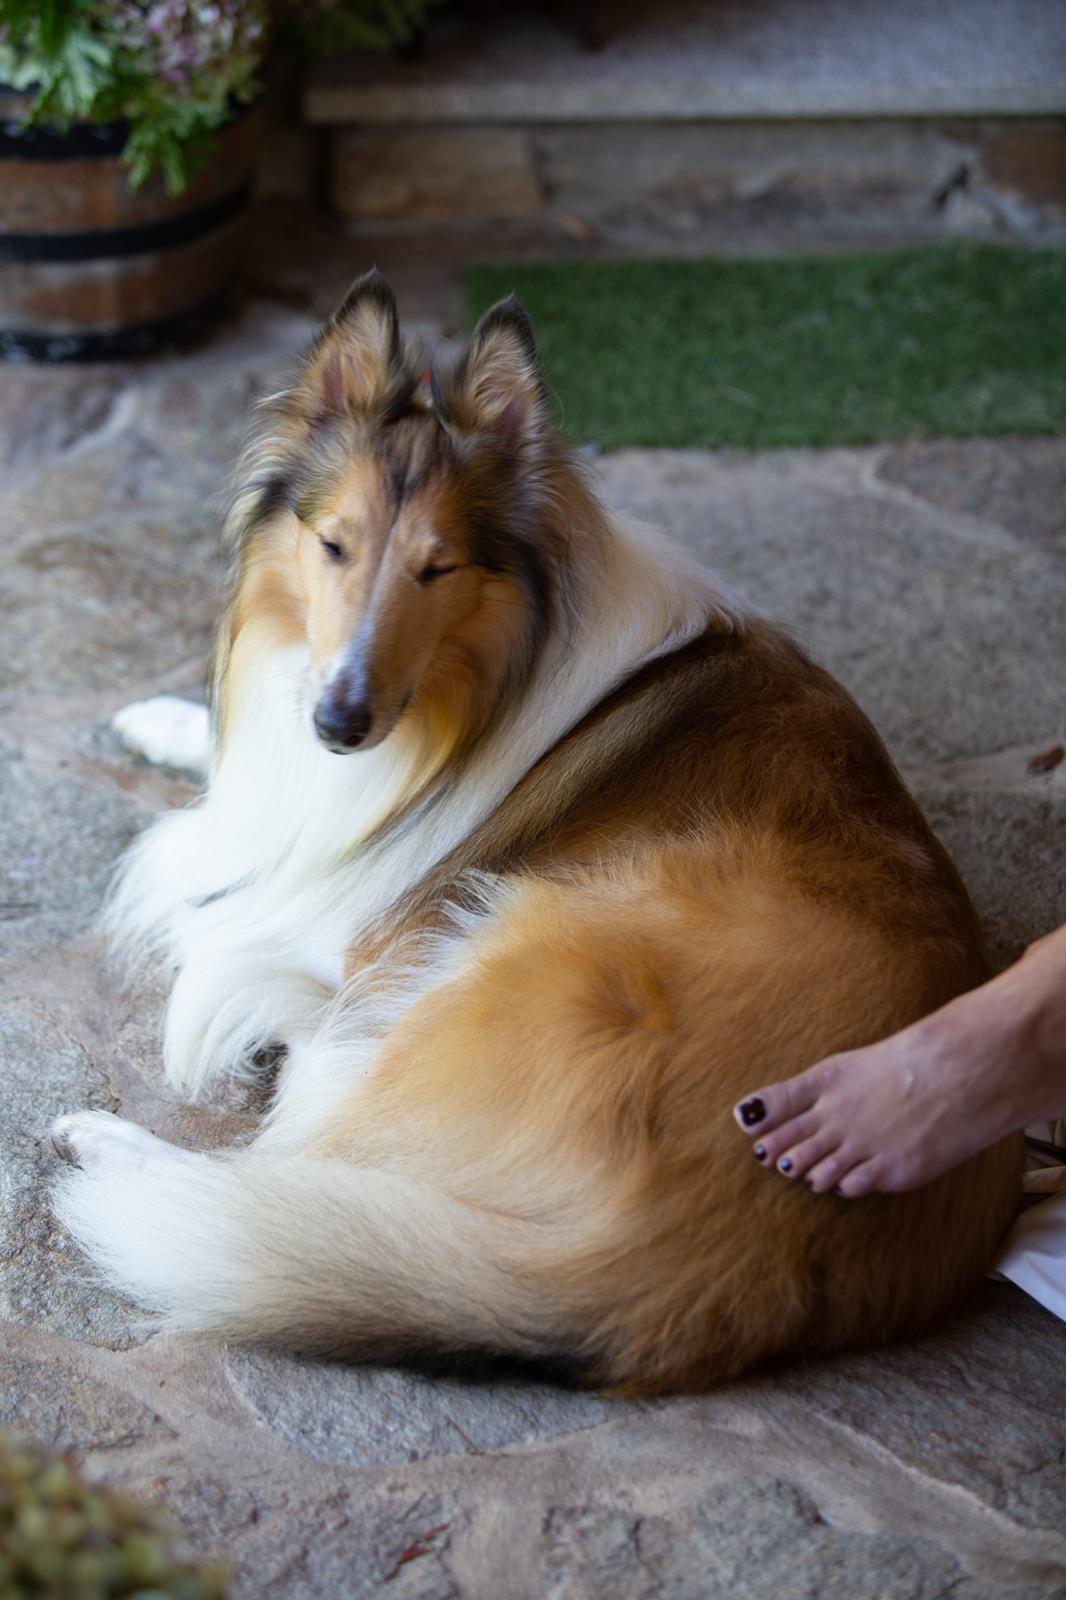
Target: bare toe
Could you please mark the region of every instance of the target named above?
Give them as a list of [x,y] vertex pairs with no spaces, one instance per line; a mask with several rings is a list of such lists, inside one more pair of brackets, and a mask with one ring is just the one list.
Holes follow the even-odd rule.
[[789,1147],[776,1162],[776,1167],[779,1172],[792,1179],[803,1179],[813,1167],[833,1150],[839,1142],[836,1135],[826,1130],[820,1130],[812,1136]]
[[878,1156],[874,1156],[855,1165],[839,1179],[835,1187],[835,1192],[847,1199],[857,1198],[876,1190],[879,1186],[882,1173],[882,1159]]
[[820,1091],[820,1068],[815,1068],[783,1082],[760,1090],[737,1104],[733,1113],[738,1126],[747,1134],[762,1136],[801,1115],[813,1105]]
[[809,1112],[785,1123],[771,1133],[761,1136],[754,1148],[755,1157],[768,1167],[776,1165],[781,1157],[810,1138],[816,1136],[822,1131],[820,1120],[815,1112]]
[[854,1159],[848,1156],[844,1147],[840,1146],[811,1167],[806,1179],[807,1185],[813,1192],[824,1193],[835,1189],[843,1177],[854,1166]]

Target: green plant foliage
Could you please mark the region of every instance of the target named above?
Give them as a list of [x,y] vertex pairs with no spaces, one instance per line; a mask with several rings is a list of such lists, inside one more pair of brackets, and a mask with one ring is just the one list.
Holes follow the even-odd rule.
[[4,28],[0,48],[0,74],[14,88],[36,90],[34,114],[63,126],[92,106],[106,89],[110,77],[111,57],[108,48],[91,30],[92,5],[86,0],[46,0],[38,6],[30,0],[0,0],[0,27]]
[[422,26],[431,7],[441,0],[339,0],[335,5],[318,0],[298,0],[289,13],[290,22],[302,45],[313,55],[324,58],[363,51],[385,52],[408,43]]
[[856,445],[909,436],[1039,435],[1066,431],[1066,253],[962,244],[846,257],[508,264],[476,267],[465,275],[471,317],[508,292],[516,291],[534,319],[548,377],[559,399],[566,433],[604,446],[734,446],[744,448]]
[[259,91],[258,74],[275,19],[283,28],[286,44],[321,55],[391,49],[410,40],[435,0],[289,0],[274,11],[269,0],[54,0],[0,0],[0,79],[34,94],[29,121],[64,128],[76,120],[130,124],[124,156],[134,188],[159,169],[171,193],[182,191],[206,159],[219,129]]
[[163,1516],[118,1495],[86,1485],[68,1462],[0,1431],[0,1600],[225,1600],[227,1586],[219,1569],[194,1565],[180,1558],[177,1530]]
[[0,0],[0,76],[17,88],[35,91],[28,121],[65,128],[75,120],[128,123],[130,130],[124,155],[134,187],[158,167],[171,193],[183,190],[204,159],[217,132],[257,91],[257,74],[266,38],[266,0],[215,0],[209,5],[190,5],[184,0],[13,0]]

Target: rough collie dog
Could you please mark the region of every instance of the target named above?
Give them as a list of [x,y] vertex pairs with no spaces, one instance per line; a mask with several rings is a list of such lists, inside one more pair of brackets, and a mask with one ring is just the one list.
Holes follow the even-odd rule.
[[374,274],[357,284],[316,342],[294,387],[267,401],[243,458],[229,528],[235,576],[217,654],[218,754],[205,799],[155,825],[129,858],[109,915],[125,952],[164,960],[175,975],[166,1026],[166,1072],[176,1091],[196,1096],[284,1045],[273,1107],[253,1145],[226,1153],[190,1153],[102,1112],[62,1118],[56,1140],[75,1164],[58,1186],[58,1214],[109,1278],[177,1327],[375,1359],[483,1351],[565,1362],[587,1382],[640,1393],[707,1385],[779,1353],[827,1351],[919,1330],[956,1301],[986,1268],[1014,1214],[1021,1145],[1010,1139],[915,1193],[848,1201],[779,1180],[756,1165],[729,1112],[743,1090],[894,1030],[986,976],[976,919],[962,884],[849,695],[774,628],[738,607],[678,550],[609,516],[553,430],[529,320],[513,299],[488,312],[460,360],[437,364],[428,393],[401,341],[392,291]]

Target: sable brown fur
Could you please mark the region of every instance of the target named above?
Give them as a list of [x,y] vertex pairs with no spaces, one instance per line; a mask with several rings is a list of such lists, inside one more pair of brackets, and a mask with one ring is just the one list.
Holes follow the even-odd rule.
[[[321,1013],[298,1009],[277,1035],[292,1051],[275,1118],[258,1145],[202,1172],[202,1210],[175,1223],[176,1263],[160,1291],[155,1267],[125,1266],[93,1183],[73,1184],[63,1218],[122,1282],[187,1326],[366,1358],[486,1350],[571,1363],[590,1382],[637,1394],[708,1386],[774,1357],[836,1350],[918,1333],[955,1306],[986,1270],[1015,1214],[1021,1141],[1009,1138],[913,1193],[852,1200],[813,1194],[758,1167],[729,1115],[741,1093],[902,1027],[988,976],[977,918],[963,886],[861,710],[777,628],[730,605],[700,575],[658,578],[641,546],[604,512],[553,427],[529,321],[514,301],[492,309],[458,359],[437,362],[430,397],[418,389],[387,286],[374,276],[354,287],[291,388],[270,399],[240,466],[229,526],[234,588],[218,646],[222,773],[248,757],[237,737],[270,663],[296,651],[320,700],[365,697],[368,743],[396,757],[361,770],[385,773],[381,810],[326,812],[327,840],[303,876],[265,860],[260,874],[288,944],[342,927],[337,955],[347,981]],[[582,706],[488,804],[495,773],[568,692]],[[359,1009],[404,991],[421,962],[429,976],[364,1053]],[[629,670],[616,671],[629,614],[612,617],[613,599],[644,628]],[[308,1088],[285,1144],[286,1095],[313,1062]],[[356,901],[387,867],[391,897],[358,916]],[[302,912],[314,925],[287,926],[285,892]],[[469,819],[442,851],[434,829]],[[225,913],[240,931],[240,882]],[[281,965],[270,981],[307,983]],[[577,697],[585,667],[596,694]]]
[[[333,1132],[322,1148],[374,1160],[378,1119],[410,1153],[412,1105],[433,1132],[420,1156],[454,1192],[468,1163],[472,1194],[491,1188],[508,1210],[566,1204],[597,1170],[596,1206],[611,1216],[597,1245],[512,1264],[536,1278],[594,1379],[640,1391],[705,1384],[783,1350],[827,1350],[919,1330],[964,1292],[985,1266],[1013,1214],[1020,1157],[1013,1140],[916,1193],[851,1204],[811,1195],[756,1168],[728,1113],[750,1082],[788,1073],[901,1027],[987,976],[976,917],[955,870],[900,781],[877,735],[843,689],[773,626],[749,620],[738,630],[713,629],[616,690],[544,758],[510,798],[351,958],[350,971],[395,939],[430,925],[459,897],[469,870],[525,874],[522,898],[485,970],[450,997],[451,1032],[437,996],[425,1001],[391,1042],[371,1090],[351,1111],[351,1133]],[[444,415],[470,423],[438,375],[436,400]],[[495,1139],[507,1163],[489,1172],[481,1150]],[[627,1062],[624,1039],[637,1028],[642,1044]],[[560,1038],[555,1052],[546,1043],[554,1018]],[[469,356],[448,381],[461,387]]]
[[[713,633],[645,671],[598,709],[534,770],[509,803],[415,899],[395,928],[425,926],[454,895],[470,867],[529,874],[491,960],[447,1001],[427,999],[392,1039],[373,1086],[321,1148],[351,1158],[386,1161],[411,1150],[453,1191],[476,1193],[526,1217],[592,1204],[605,1217],[597,1244],[512,1262],[536,1281],[591,1381],[641,1393],[705,1386],[779,1354],[829,1351],[921,1332],[977,1282],[1015,1213],[1020,1147],[1012,1138],[914,1193],[849,1202],[812,1194],[757,1167],[728,1113],[753,1080],[789,1074],[902,1027],[988,975],[975,915],[955,870],[898,778],[877,735],[844,691],[773,627],[752,622],[737,634]],[[504,1154],[497,1168],[483,1154],[490,1141]]]
[[[810,1194],[758,1169],[728,1112],[750,1082],[779,1077],[901,1027],[987,976],[976,917],[954,869],[903,786],[876,734],[843,689],[774,627],[751,619],[727,631],[720,626],[634,675],[548,753],[499,809],[350,955],[349,972],[449,913],[470,871],[521,874],[521,891],[475,978],[425,999],[391,1038],[370,1089],[339,1114],[320,1151],[362,1162],[418,1161],[449,1193],[542,1223],[548,1239],[523,1240],[509,1270],[530,1280],[592,1379],[640,1392],[707,1384],[781,1351],[824,1351],[918,1331],[955,1301],[982,1272],[1013,1214],[1020,1157],[1012,1140],[915,1193],[849,1203]],[[543,627],[550,584],[567,581],[564,552],[540,500],[503,504],[523,475],[505,464],[511,438],[465,458],[448,433],[410,470],[427,418],[398,409],[375,444],[392,479],[418,477],[474,529],[518,525],[525,599]],[[508,303],[487,318],[470,352],[434,379],[436,413],[459,435],[477,432],[479,406],[509,426],[506,374],[491,368],[471,392],[477,347],[515,331],[530,368],[519,403],[536,414],[535,447],[556,475],[552,498],[558,524],[590,528],[584,485],[543,425],[546,400],[525,315]],[[568,1212],[590,1207],[598,1219],[594,1242],[552,1242]]]

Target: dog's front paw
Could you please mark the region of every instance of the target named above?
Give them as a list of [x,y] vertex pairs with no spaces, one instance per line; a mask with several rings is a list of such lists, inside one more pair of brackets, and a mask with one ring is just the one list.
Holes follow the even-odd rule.
[[210,762],[211,741],[209,712],[205,706],[170,695],[162,695],[128,705],[113,715],[111,726],[128,750],[145,758],[149,763],[191,773],[200,781],[206,777]]
[[330,998],[330,991],[311,976],[271,965],[254,957],[209,960],[201,959],[181,970],[170,996],[164,1040],[164,1068],[167,1082],[185,1098],[197,1100],[219,1079],[231,1076],[253,1081],[259,1074],[258,1055],[275,1055],[312,1031]]
[[234,1070],[232,1055],[235,1005],[232,965],[220,960],[213,965],[199,960],[179,972],[170,996],[164,1034],[164,1072],[168,1084],[184,1098],[196,1101],[215,1081]]

